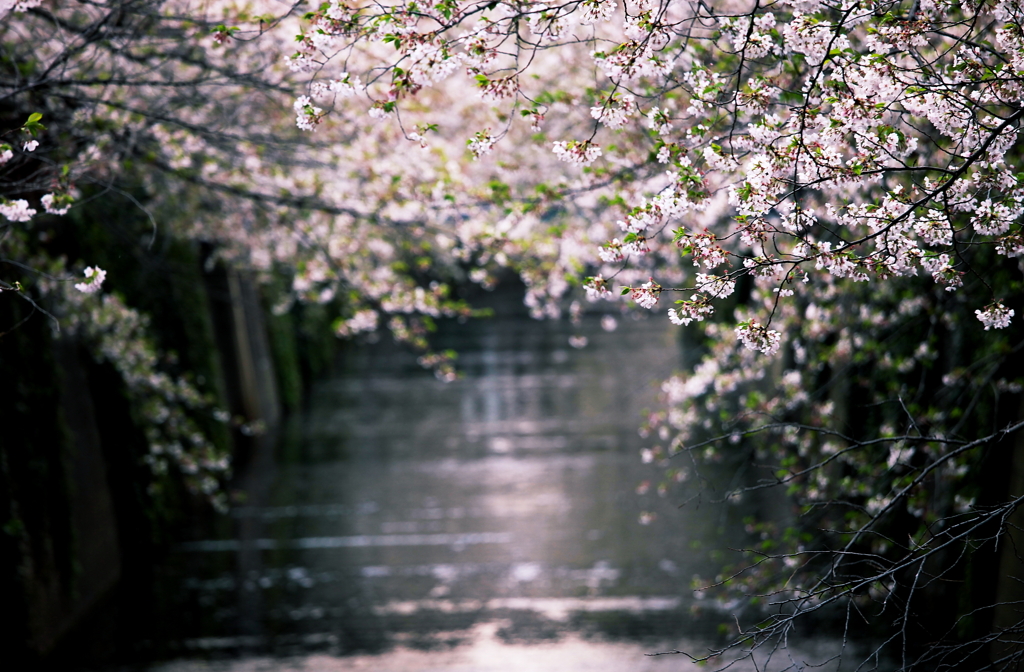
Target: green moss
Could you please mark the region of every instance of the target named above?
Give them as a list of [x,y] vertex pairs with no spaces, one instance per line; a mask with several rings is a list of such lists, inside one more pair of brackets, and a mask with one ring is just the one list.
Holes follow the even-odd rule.
[[331,315],[325,306],[314,304],[303,304],[295,307],[294,312],[297,329],[296,334],[300,364],[304,384],[308,386],[313,381],[332,370],[335,357],[338,351],[338,341],[330,328]]
[[273,359],[281,403],[285,410],[290,413],[300,409],[303,396],[303,383],[297,346],[296,330],[293,316],[289,311],[278,316],[267,310],[267,327],[269,342]]

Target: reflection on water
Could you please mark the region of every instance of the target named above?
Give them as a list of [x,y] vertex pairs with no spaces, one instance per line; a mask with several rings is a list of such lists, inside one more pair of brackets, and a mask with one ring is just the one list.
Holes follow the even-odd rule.
[[[219,663],[178,661],[159,668],[168,672],[198,669],[553,670],[672,670],[691,667],[680,656],[643,657],[660,644],[704,650],[727,617],[696,600],[690,586],[694,575],[714,572],[707,550],[722,541],[719,513],[636,492],[638,482],[658,477],[657,467],[641,464],[640,411],[655,402],[658,381],[679,365],[676,331],[664,319],[619,319],[617,325],[588,314],[581,325],[500,317],[451,329],[439,345],[458,349],[464,378],[445,385],[418,369],[409,355],[384,342],[359,348],[345,374],[318,385],[308,414],[298,419],[300,437],[256,458],[244,480],[247,503],[233,510],[232,533],[184,544],[177,554],[186,571],[181,607],[189,623],[179,644],[183,657],[213,656]],[[658,514],[649,526],[637,523],[643,510]],[[589,343],[582,349],[570,347],[569,338],[582,335]]]

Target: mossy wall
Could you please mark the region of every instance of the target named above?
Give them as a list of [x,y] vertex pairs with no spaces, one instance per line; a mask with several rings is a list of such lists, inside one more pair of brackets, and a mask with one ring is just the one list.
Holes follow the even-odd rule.
[[[143,459],[149,449],[126,389],[115,368],[91,352],[90,344],[65,331],[55,337],[54,322],[13,291],[0,295],[0,512],[0,591],[10,626],[0,629],[6,660],[25,666],[78,664],[117,657],[130,660],[141,641],[159,642],[162,615],[154,570],[165,550],[196,520],[214,516],[204,501],[179,486],[152,496],[153,477]],[[281,410],[298,411],[311,378],[331,365],[334,341],[325,309],[296,307],[278,316],[268,310],[283,290],[263,290],[252,276],[208,263],[212,248],[175,238],[169,230],[155,230],[137,207],[111,208],[108,200],[102,208],[85,206],[47,226],[47,249],[109,271],[103,291],[120,293],[126,304],[150,317],[150,334],[163,354],[161,368],[194,384],[238,420],[227,424],[197,417],[210,441],[237,457],[250,437],[240,430],[238,422],[277,422]],[[243,389],[245,369],[257,372],[256,391]],[[256,392],[257,412],[241,399]],[[249,342],[248,352],[239,353],[238,343]],[[17,280],[18,271],[7,264],[10,277]]]

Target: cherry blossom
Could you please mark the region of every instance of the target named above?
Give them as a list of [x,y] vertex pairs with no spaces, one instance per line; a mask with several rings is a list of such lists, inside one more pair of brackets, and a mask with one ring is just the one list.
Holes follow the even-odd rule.
[[590,165],[602,155],[602,151],[600,147],[588,141],[580,142],[574,140],[572,141],[558,141],[553,143],[552,150],[558,159],[570,163],[578,164],[584,166]]
[[88,267],[83,271],[87,282],[75,283],[75,289],[84,293],[94,293],[99,291],[106,277],[107,272],[97,267]]
[[657,304],[662,287],[651,279],[637,288],[632,288],[630,292],[631,299],[643,308],[652,309]]
[[736,327],[737,334],[744,346],[751,350],[757,350],[768,356],[774,355],[779,349],[781,342],[781,333],[761,325],[755,321],[747,323],[742,323]]
[[19,199],[14,201],[8,201],[0,202],[0,214],[2,214],[9,220],[13,222],[27,222],[36,214],[36,210],[30,208],[27,200],[23,199]]
[[64,194],[47,193],[39,200],[48,214],[61,215],[67,214],[74,200],[69,196]]
[[1003,329],[1008,327],[1011,319],[1014,315],[1014,310],[1007,308],[999,302],[986,307],[984,311],[980,310],[974,311],[977,317],[985,326],[986,331],[993,328],[998,329]]

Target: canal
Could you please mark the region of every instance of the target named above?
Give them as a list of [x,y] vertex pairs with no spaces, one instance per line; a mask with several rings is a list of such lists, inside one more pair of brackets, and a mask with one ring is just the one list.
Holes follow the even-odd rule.
[[384,340],[351,348],[339,373],[315,386],[307,411],[291,420],[279,441],[264,447],[241,474],[233,508],[217,533],[183,543],[172,558],[178,626],[173,659],[150,668],[160,672],[271,670],[447,670],[451,672],[665,670],[697,669],[682,656],[644,656],[651,651],[681,648],[701,655],[733,626],[728,610],[693,592],[695,576],[712,577],[735,536],[723,508],[683,500],[686,488],[659,497],[656,487],[665,465],[645,464],[640,451],[658,441],[638,435],[643,409],[656,407],[660,381],[681,365],[678,330],[659,314],[638,316],[586,313],[580,322],[531,320],[507,306],[492,318],[442,326],[436,345],[458,349],[461,379],[445,384],[418,367],[412,355]]

